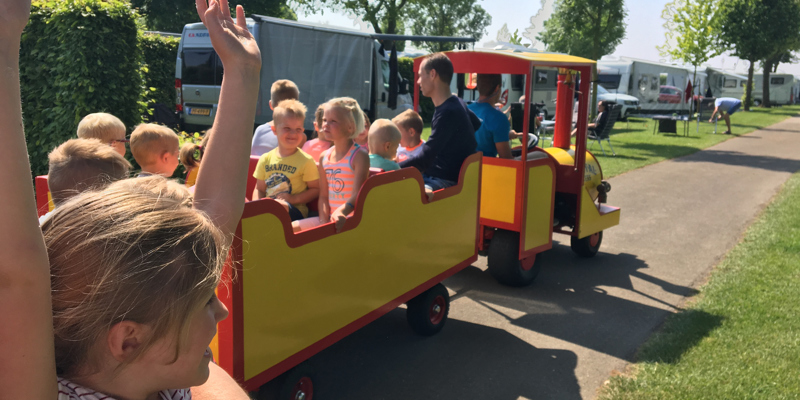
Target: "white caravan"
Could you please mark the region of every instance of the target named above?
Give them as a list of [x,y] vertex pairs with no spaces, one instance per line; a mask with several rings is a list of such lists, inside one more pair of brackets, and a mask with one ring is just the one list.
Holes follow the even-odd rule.
[[708,67],[707,69],[709,86],[711,89],[712,97],[728,97],[740,99],[744,96],[744,90],[747,81],[747,77],[719,69]]
[[[659,114],[679,112],[684,110],[688,111],[689,107],[686,101],[684,91],[694,72],[682,66],[661,63],[624,57],[620,57],[616,60],[601,60],[597,62],[599,84],[611,93],[617,93],[630,95],[640,100],[641,114]],[[705,72],[698,68],[697,74],[698,78],[695,93],[703,93],[705,82]]]
[[[792,97],[791,95],[794,84],[795,76],[789,74],[774,73],[770,75],[770,83],[769,87],[770,97],[770,101],[772,105],[787,105],[791,103]],[[760,105],[763,100],[763,74],[754,74],[753,79],[753,92],[752,97],[754,105]]]

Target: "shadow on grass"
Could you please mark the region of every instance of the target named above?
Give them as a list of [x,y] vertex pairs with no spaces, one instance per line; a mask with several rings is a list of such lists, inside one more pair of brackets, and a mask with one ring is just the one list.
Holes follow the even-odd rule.
[[800,160],[795,160],[769,156],[752,155],[739,152],[712,150],[706,150],[690,157],[676,158],[674,162],[707,162],[737,166],[756,168],[773,171],[794,173],[800,170]]
[[724,317],[697,310],[691,309],[682,311],[668,317],[663,325],[641,349],[635,359],[640,362],[677,363],[685,353],[694,347],[703,339],[723,324]]

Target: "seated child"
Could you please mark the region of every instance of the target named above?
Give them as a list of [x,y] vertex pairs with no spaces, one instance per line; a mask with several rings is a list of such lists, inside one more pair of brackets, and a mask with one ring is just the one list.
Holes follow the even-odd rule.
[[141,167],[141,173],[137,176],[142,177],[154,175],[160,175],[166,177],[171,177],[178,165],[179,145],[179,137],[170,129],[161,125],[145,123],[137,126],[131,135],[130,144],[131,152],[135,160]]
[[277,137],[278,147],[261,156],[255,170],[254,175],[257,181],[253,199],[271,198],[281,203],[288,212],[293,222],[307,217],[308,211],[306,204],[319,196],[319,170],[310,156],[298,148],[304,133],[304,124],[306,108],[303,104],[296,100],[283,100],[274,110],[274,133]]
[[[104,143],[96,139],[72,139],[60,145],[49,154],[48,186],[54,204],[56,208],[79,193],[89,190],[101,189],[115,181],[128,178],[131,167],[130,163],[121,155]],[[53,212],[49,212],[39,219],[42,224]]]
[[331,147],[333,143],[329,140],[322,131],[322,126],[324,110],[324,104],[321,104],[317,109],[315,113],[314,127],[317,134],[317,138],[308,141],[302,146],[302,150],[310,156],[311,156],[313,160],[317,161],[322,153],[323,152]]
[[195,185],[200,164],[207,143],[210,136],[206,133],[200,143],[187,142],[180,148],[179,159],[180,163],[184,166],[186,171],[185,184],[187,187],[191,187]]
[[319,160],[320,187],[319,204],[319,217],[305,219],[293,222],[293,230],[296,232],[334,221],[337,232],[341,230],[348,215],[353,212],[355,198],[369,172],[369,158],[366,151],[360,151],[360,146],[354,142],[354,138],[360,134],[360,127],[364,126],[363,113],[357,102],[351,98],[335,98],[325,104],[322,128],[322,133],[333,142],[333,146],[322,154]]
[[80,122],[77,129],[77,134],[78,138],[85,139],[93,138],[111,146],[121,155],[125,156],[126,152],[125,143],[129,141],[125,138],[126,128],[120,119],[110,114],[109,113],[94,113],[86,115]]
[[413,110],[409,109],[391,119],[400,131],[401,135],[400,145],[397,150],[396,160],[398,163],[404,161],[410,157],[414,157],[420,154],[425,141],[421,139],[421,134],[424,126],[421,116]]
[[368,136],[371,124],[368,116],[362,111],[364,122],[364,130],[354,139],[355,143],[359,145],[362,149],[368,150]]
[[368,138],[369,144],[369,153],[370,167],[383,169],[385,171],[391,171],[400,169],[399,165],[394,161],[401,138],[401,134],[397,127],[394,123],[387,119],[377,119],[370,129]]
[[[278,146],[277,139],[273,132],[273,120],[257,127],[252,138],[251,149],[251,155],[260,156],[270,151]],[[269,105],[271,110],[278,106],[281,101],[290,99],[299,100],[299,90],[296,84],[290,80],[282,79],[274,82],[271,87]]]

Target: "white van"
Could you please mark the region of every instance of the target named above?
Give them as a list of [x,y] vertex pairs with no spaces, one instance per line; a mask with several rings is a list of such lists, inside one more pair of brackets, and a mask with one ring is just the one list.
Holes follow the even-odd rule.
[[[792,97],[792,90],[794,83],[794,76],[789,74],[772,73],[770,77],[769,92],[770,90],[770,103],[773,105],[787,105],[791,103]],[[757,106],[761,104],[763,100],[763,74],[754,74],[753,79],[753,91],[752,96],[753,100],[753,104]]]
[[[357,100],[371,118],[390,118],[412,107],[412,98],[408,90],[410,84],[397,74],[397,85],[390,87],[391,66],[389,54],[375,39],[381,36],[348,29],[254,15],[247,19],[248,28],[255,38],[261,51],[262,66],[255,124],[259,125],[272,120],[272,112],[269,106],[270,90],[273,81],[286,78],[297,84],[300,90],[300,100],[313,113],[317,106],[334,97],[348,96]],[[212,125],[215,117],[222,77],[222,65],[211,45],[207,30],[201,22],[184,26],[178,51],[176,66],[176,107],[186,130],[204,129]],[[306,118],[306,130],[313,130],[313,118]]]

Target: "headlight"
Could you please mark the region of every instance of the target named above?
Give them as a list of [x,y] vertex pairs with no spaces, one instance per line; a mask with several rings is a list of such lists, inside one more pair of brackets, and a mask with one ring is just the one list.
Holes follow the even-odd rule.
[[637,100],[625,100],[624,103],[625,105],[632,106],[638,105],[639,101]]

